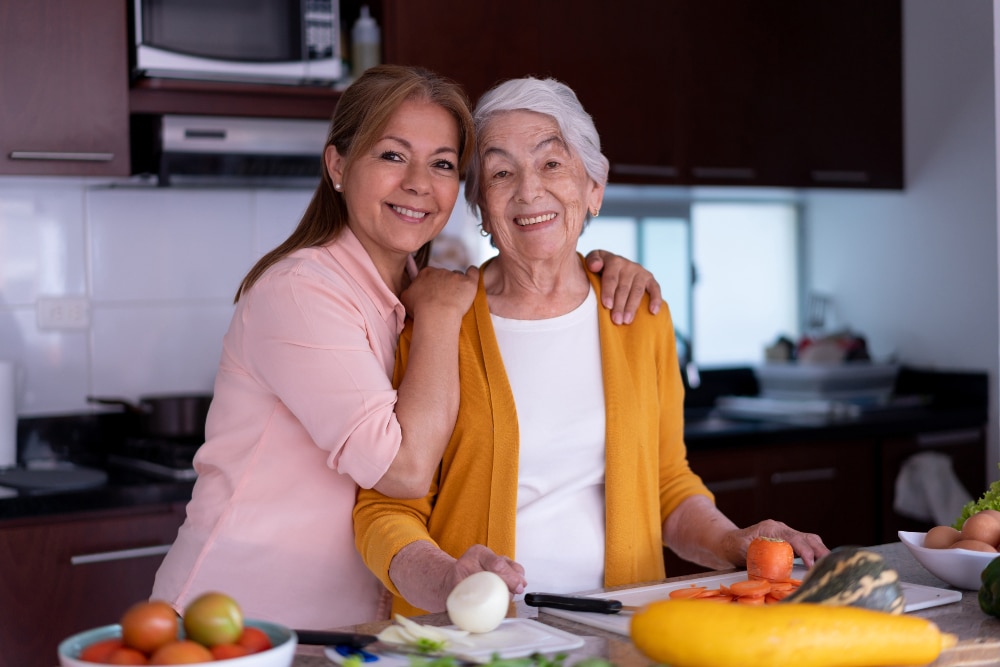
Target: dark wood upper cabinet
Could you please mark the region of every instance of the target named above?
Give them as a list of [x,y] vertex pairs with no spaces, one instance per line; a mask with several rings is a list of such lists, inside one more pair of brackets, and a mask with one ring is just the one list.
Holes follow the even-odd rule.
[[6,0],[0,4],[0,174],[110,176],[129,175],[129,131],[126,4],[121,0]]
[[554,76],[571,85],[595,120],[611,167],[611,182],[802,187],[902,188],[903,184],[902,24],[900,0],[754,0],[664,0],[654,3],[513,0],[502,5],[454,0],[382,0],[385,61],[426,66],[462,82],[473,101],[499,80],[525,75]]
[[[423,65],[460,81],[473,101],[498,81],[527,74],[559,78],[571,86],[594,118],[611,165],[610,182],[691,185],[745,185],[795,187],[903,188],[902,0],[661,0],[657,2],[590,0],[512,0],[501,4],[460,0],[382,0],[369,3],[382,28],[384,62]],[[180,114],[328,119],[340,95],[331,88],[129,78],[128,0],[7,0],[0,7],[0,174],[122,176],[129,175],[129,117]],[[340,0],[346,37],[362,0]]]

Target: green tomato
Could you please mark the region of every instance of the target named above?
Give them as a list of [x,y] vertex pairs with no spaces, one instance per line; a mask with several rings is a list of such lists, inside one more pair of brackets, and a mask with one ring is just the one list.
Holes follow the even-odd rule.
[[208,592],[201,595],[188,604],[183,613],[183,627],[188,638],[210,648],[216,645],[236,643],[243,631],[243,617],[241,608],[233,598],[225,594],[217,592]]

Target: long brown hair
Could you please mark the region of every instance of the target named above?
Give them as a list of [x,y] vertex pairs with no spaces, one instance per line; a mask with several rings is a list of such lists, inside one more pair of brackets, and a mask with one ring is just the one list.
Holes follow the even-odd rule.
[[[392,117],[405,102],[421,98],[439,105],[454,116],[459,128],[459,174],[464,176],[466,166],[473,150],[474,138],[473,125],[467,95],[457,83],[424,68],[395,65],[380,65],[368,69],[344,91],[335,109],[324,150],[332,144],[345,159],[345,171],[350,168],[354,156],[366,153],[378,140]],[[238,301],[271,265],[298,249],[323,245],[333,240],[347,224],[348,214],[343,196],[335,190],[324,159],[320,182],[297,227],[286,240],[259,259],[241,282],[234,301]],[[429,257],[431,241],[418,250],[415,258],[419,267],[425,266]]]

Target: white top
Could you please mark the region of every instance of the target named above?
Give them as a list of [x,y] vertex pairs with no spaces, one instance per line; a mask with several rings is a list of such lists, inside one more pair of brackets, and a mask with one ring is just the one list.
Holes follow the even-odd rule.
[[596,297],[592,289],[585,301],[569,314],[546,320],[516,320],[491,316],[515,402],[520,436],[518,503],[516,526],[516,560],[525,567],[529,590],[558,593],[583,591],[603,586],[605,551],[605,414]]

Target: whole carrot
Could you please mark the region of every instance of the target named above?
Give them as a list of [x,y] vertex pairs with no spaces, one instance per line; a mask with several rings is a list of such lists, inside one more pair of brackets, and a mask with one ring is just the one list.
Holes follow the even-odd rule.
[[788,542],[780,539],[765,537],[755,537],[748,546],[746,559],[748,578],[753,579],[761,579],[773,582],[785,582],[791,578],[794,558],[794,550]]

